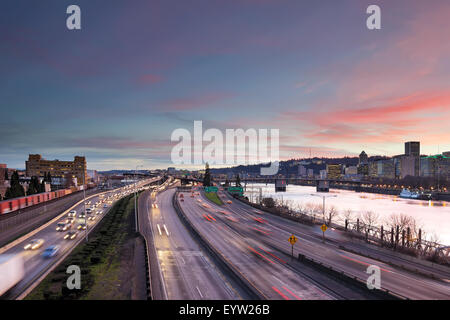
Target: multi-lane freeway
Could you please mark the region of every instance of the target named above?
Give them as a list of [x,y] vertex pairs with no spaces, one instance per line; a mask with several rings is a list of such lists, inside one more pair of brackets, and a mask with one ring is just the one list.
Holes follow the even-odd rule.
[[[234,198],[220,189],[218,194],[225,204],[218,205],[208,200],[200,188],[194,188],[192,192],[176,192],[176,181],[169,179],[162,185],[153,187],[139,196],[139,229],[146,239],[153,299],[195,300],[208,299],[225,300],[248,299],[257,296],[262,299],[287,300],[378,299],[383,297],[360,286],[335,278],[324,272],[296,259],[299,253],[353,277],[367,279],[367,266],[374,265],[381,269],[381,287],[401,298],[418,299],[450,299],[450,275],[444,270],[436,270],[421,264],[410,262],[419,272],[414,273],[343,249],[343,246],[354,251],[373,254],[374,249],[364,243],[351,241],[337,230],[328,229],[325,243],[318,226],[305,225],[256,209]],[[84,236],[94,228],[114,202],[135,190],[135,186],[127,186],[122,188],[90,196],[87,206],[92,208],[95,219],[87,220],[79,214],[84,211],[84,201],[79,202],[39,228],[0,249],[0,254],[19,255],[24,260],[25,277],[1,299],[21,299],[28,293],[80,243],[84,240]],[[409,262],[391,253],[377,251],[378,256],[400,264]],[[58,223],[67,223],[68,213],[72,210],[76,212],[69,230],[57,231]],[[43,258],[43,251],[52,245],[59,248],[56,257]],[[299,238],[291,257],[291,245],[288,240],[292,234]],[[39,239],[42,243],[34,249],[24,249],[30,242]],[[155,179],[140,181],[136,188],[141,189]],[[67,239],[67,234],[76,231],[73,239]],[[432,272],[435,279],[422,275]],[[87,222],[87,230],[78,227]]]
[[179,200],[183,212],[198,231],[207,238],[210,243],[239,273],[263,298],[272,300],[279,299],[293,300],[314,299],[343,299],[347,298],[358,299],[368,298],[365,293],[351,290],[314,270],[303,271],[298,269],[296,262],[291,261],[289,256],[273,248],[269,242],[265,241],[271,232],[267,226],[254,221],[247,213],[237,214],[232,212],[228,206],[220,207],[210,202],[197,193],[193,196],[186,191],[183,195],[183,201]]
[[[135,185],[130,185],[121,188],[90,196],[86,198],[86,208],[92,208],[92,213],[87,215],[83,216],[85,205],[82,200],[50,221],[26,235],[1,248],[0,249],[0,254],[11,255],[19,255],[23,258],[25,275],[23,279],[13,288],[0,298],[5,299],[22,299],[67,255],[73,250],[98,223],[113,204],[119,199],[135,191]],[[56,245],[58,249],[55,256],[48,258],[43,257],[43,253],[45,249]],[[56,231],[59,223],[67,225],[68,229],[63,231]],[[144,185],[152,181],[142,181],[136,186],[136,190],[140,189]],[[35,246],[26,246],[32,243],[39,241],[39,245]],[[73,218],[73,222],[67,223],[68,218]],[[71,217],[70,212],[75,212],[75,216]]]
[[236,299],[242,298],[230,285],[221,273],[200,248],[198,244],[180,221],[172,205],[172,199],[176,189],[171,188],[158,195],[149,208],[152,222],[154,241],[168,299],[213,299],[217,300]]
[[296,297],[310,299],[333,297],[333,293],[329,294],[324,290],[320,291],[312,284],[308,287],[308,282],[301,278],[297,272],[302,270],[294,266],[295,271],[285,267],[291,250],[291,246],[288,240],[293,233],[299,240],[295,247],[295,254],[301,253],[324,263],[348,274],[364,279],[368,277],[366,270],[369,265],[379,266],[381,270],[381,286],[403,297],[414,299],[450,299],[450,286],[447,279],[434,280],[415,273],[408,272],[384,263],[339,249],[339,244],[346,243],[346,239],[331,230],[327,233],[327,242],[322,244],[322,234],[318,227],[305,226],[286,219],[257,210],[223,193],[219,194],[226,203],[221,207],[209,201],[200,193],[192,199],[189,194],[185,192],[185,200],[181,204],[185,212],[198,229],[210,239],[228,257],[234,261],[239,270],[256,286],[262,289],[268,298],[277,298],[277,294],[282,297],[292,299]]

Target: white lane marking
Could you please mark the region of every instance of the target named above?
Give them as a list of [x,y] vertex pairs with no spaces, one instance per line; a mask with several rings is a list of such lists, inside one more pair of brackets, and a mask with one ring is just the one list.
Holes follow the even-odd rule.
[[165,231],[167,235],[168,237],[169,235],[169,233],[167,228],[165,224],[163,225],[165,230]]
[[202,299],[203,297],[203,296],[199,288],[198,287],[197,285],[196,288],[199,293],[201,297]]
[[160,236],[162,236],[162,232],[161,231],[160,226],[158,223],[157,226]]

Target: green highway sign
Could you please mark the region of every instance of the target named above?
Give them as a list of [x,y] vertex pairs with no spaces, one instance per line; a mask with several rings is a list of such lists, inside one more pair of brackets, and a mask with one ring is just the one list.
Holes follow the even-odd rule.
[[212,186],[206,186],[208,187],[204,187],[206,193],[208,193],[212,192],[217,193],[218,189],[218,187]]
[[241,197],[243,194],[243,188],[241,187],[228,187],[228,189],[227,189],[229,193],[235,194],[239,194]]

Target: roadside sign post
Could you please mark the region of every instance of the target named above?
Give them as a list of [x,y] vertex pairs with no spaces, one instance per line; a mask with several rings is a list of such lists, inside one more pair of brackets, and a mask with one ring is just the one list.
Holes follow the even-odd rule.
[[321,229],[323,233],[323,243],[325,243],[325,232],[327,229],[327,227],[324,223],[321,227]]
[[291,258],[292,260],[294,255],[293,254],[294,245],[297,241],[297,239],[294,235],[290,235],[292,236],[289,239],[289,241],[291,245]]

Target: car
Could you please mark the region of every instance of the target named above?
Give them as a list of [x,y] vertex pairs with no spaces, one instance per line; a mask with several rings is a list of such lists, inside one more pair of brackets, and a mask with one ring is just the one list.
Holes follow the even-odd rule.
[[86,214],[90,214],[92,210],[91,208],[87,208],[86,210]]
[[25,250],[35,250],[39,248],[44,244],[45,240],[41,239],[34,239],[27,244],[24,247]]
[[109,205],[105,204],[104,203],[103,208],[108,208],[108,206]]
[[96,213],[98,215],[102,214],[104,212],[101,210],[97,210]]
[[76,217],[77,211],[76,210],[72,210],[68,213],[68,217]]
[[78,225],[77,228],[79,230],[86,230],[86,224],[82,223]]
[[55,256],[58,252],[60,248],[58,245],[53,245],[48,247],[43,251],[42,256],[45,258],[50,258]]
[[232,202],[233,201],[230,200],[226,201],[228,204],[232,204]]
[[72,240],[76,238],[79,232],[80,231],[69,231],[69,233],[68,231],[64,237],[64,239],[68,240]]
[[86,215],[85,216],[84,212],[83,212],[79,214],[78,218],[81,219],[85,219]]
[[70,217],[67,219],[67,223],[71,224],[71,225],[75,222],[75,218],[74,217]]
[[90,221],[94,221],[96,218],[96,216],[89,216],[88,219]]
[[157,203],[153,203],[152,206],[154,208],[158,208],[158,207]]
[[64,222],[60,222],[57,224],[56,231],[60,231],[61,232],[66,231],[72,226],[68,223],[65,222],[67,221],[62,221]]

